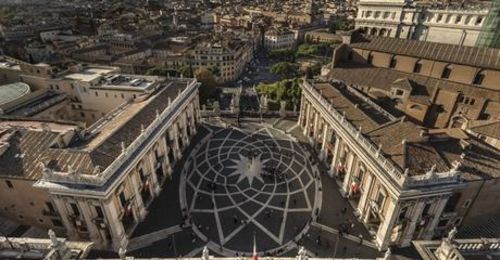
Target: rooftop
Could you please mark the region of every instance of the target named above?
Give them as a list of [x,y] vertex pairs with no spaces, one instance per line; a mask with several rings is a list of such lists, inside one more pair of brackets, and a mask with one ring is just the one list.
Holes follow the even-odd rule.
[[361,133],[373,143],[381,146],[382,152],[402,169],[408,168],[410,176],[422,175],[434,168],[436,172],[447,172],[454,168],[460,162],[459,170],[463,173],[462,177],[468,180],[500,178],[500,151],[481,140],[467,134],[462,129],[428,130],[404,119],[392,120],[380,109],[353,95],[343,85],[337,86],[323,82],[314,83],[314,88],[339,112],[344,114],[346,121],[352,124],[357,129],[361,128]]
[[16,178],[35,180],[40,179],[42,172],[41,164],[57,172],[74,172],[91,175],[96,173],[96,169],[104,170],[122,153],[122,141],[126,148],[141,134],[141,128],[146,128],[154,121],[157,113],[165,110],[169,105],[169,100],[174,100],[187,86],[188,80],[177,79],[168,81],[147,99],[143,101],[132,103],[128,103],[107,115],[83,132],[80,125],[61,122],[4,118],[0,120],[0,138],[4,139],[0,148],[0,175]]
[[9,103],[18,99],[30,93],[30,86],[26,84],[21,82],[16,82],[18,83],[14,83],[5,85],[0,85],[0,106]]
[[409,56],[426,59],[440,61],[448,63],[460,64],[497,70],[500,70],[500,49],[490,48],[483,48],[448,44],[425,41],[412,40],[386,37],[380,37],[374,36],[359,42],[350,44],[351,48],[356,48],[383,52]]
[[84,67],[79,70],[80,71],[73,72],[69,72],[62,77],[65,79],[71,79],[85,82],[89,82],[97,79],[102,76],[110,73],[117,70],[113,67],[95,66],[87,66],[89,67]]

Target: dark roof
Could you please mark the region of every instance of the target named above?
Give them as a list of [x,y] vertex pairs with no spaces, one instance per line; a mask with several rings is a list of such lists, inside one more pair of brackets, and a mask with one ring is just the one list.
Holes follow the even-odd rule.
[[[381,114],[372,114],[375,110],[363,106],[363,101],[351,96],[345,88],[335,87],[329,83],[315,83],[314,86],[332,105],[337,111],[345,112],[346,120],[358,128],[362,126],[362,133],[376,145],[381,144],[383,153],[403,169],[408,168],[410,175],[417,175],[426,174],[435,164],[437,172],[449,171],[457,160],[462,163],[459,170],[464,172],[463,178],[467,180],[500,178],[500,151],[478,139],[468,135],[459,129],[450,129],[422,135],[423,128],[409,121],[399,120],[377,122],[376,118],[382,116]],[[462,159],[462,154],[466,155]]]
[[386,68],[352,65],[345,65],[341,67],[336,67],[330,71],[329,78],[343,81],[349,84],[353,84],[378,89],[389,92],[393,84],[398,80],[405,78],[411,80],[413,88],[412,95],[418,95],[423,96],[432,94],[436,88],[458,92],[460,92],[467,96],[483,98],[495,101],[500,101],[500,91],[496,91],[465,84],[430,77],[417,74],[407,73]]
[[40,163],[42,162],[49,168],[56,171],[67,171],[71,168],[75,171],[82,174],[93,174],[97,165],[102,170],[109,166],[121,153],[121,142],[128,146],[141,134],[141,125],[148,127],[156,117],[156,111],[162,112],[167,108],[169,97],[173,101],[176,97],[187,85],[183,80],[172,84],[167,87],[162,88],[150,98],[142,102],[148,102],[137,112],[129,118],[125,118],[127,121],[116,130],[107,128],[106,131],[114,131],[108,136],[97,147],[88,148],[94,138],[84,141],[75,138],[67,148],[51,148],[58,138],[59,133],[46,130],[45,131],[22,128],[11,128],[6,131],[0,131],[0,138],[4,134],[15,132],[8,140],[9,146],[5,152],[0,155],[0,176],[36,180],[41,177]]
[[489,69],[500,70],[500,49],[492,48],[483,48],[440,43],[424,41],[413,40],[385,37],[377,37],[375,36],[361,42],[353,43],[349,46],[356,48],[403,55],[455,64],[460,64]]
[[497,139],[500,139],[500,120],[477,120],[479,121],[475,121],[471,122],[468,128],[469,129],[479,134]]

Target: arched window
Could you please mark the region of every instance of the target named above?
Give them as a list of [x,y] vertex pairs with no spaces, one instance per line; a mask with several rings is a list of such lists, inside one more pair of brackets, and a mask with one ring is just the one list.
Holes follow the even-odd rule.
[[397,60],[395,56],[392,56],[390,62],[389,67],[391,68],[395,68],[397,64]]
[[484,71],[480,70],[482,71],[477,72],[474,78],[473,83],[473,84],[477,85],[481,85],[485,77],[485,75]]
[[452,66],[451,65],[447,65],[443,70],[442,75],[441,73],[441,78],[446,79],[448,79],[450,77],[452,69]]
[[416,73],[420,73],[421,71],[422,66],[422,62],[423,61],[419,60],[415,63],[414,69],[413,67],[413,72]]

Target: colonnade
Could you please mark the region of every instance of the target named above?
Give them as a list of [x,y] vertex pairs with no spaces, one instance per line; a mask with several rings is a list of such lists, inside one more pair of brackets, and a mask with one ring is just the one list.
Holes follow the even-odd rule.
[[339,184],[341,193],[348,199],[355,209],[355,213],[363,224],[374,234],[376,243],[380,249],[384,250],[390,245],[408,246],[412,239],[431,239],[435,228],[448,199],[448,195],[427,195],[416,198],[406,199],[402,194],[401,187],[395,187],[400,192],[394,192],[395,188],[380,178],[380,169],[373,168],[364,158],[365,155],[356,154],[356,145],[352,140],[343,135],[339,128],[342,124],[333,123],[334,118],[323,113],[322,104],[303,89],[300,113],[298,123],[310,144],[316,151],[320,160],[328,166],[328,175],[334,179]]

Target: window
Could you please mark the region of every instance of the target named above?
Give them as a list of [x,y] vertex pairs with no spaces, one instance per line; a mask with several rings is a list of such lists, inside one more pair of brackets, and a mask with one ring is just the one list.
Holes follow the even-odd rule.
[[451,65],[447,65],[443,70],[441,77],[441,78],[446,79],[448,79],[450,76],[452,68]]
[[476,99],[472,98],[471,97],[469,105],[474,105],[475,104],[475,100]]
[[454,225],[455,226],[459,226],[461,224],[462,220],[462,218],[460,217],[456,219],[455,218]]
[[473,84],[477,85],[481,85],[485,77],[485,73],[482,71],[478,71],[480,72],[476,73],[475,78],[474,76]]
[[83,117],[85,117],[85,113],[84,112],[80,112],[80,116]]
[[416,73],[420,73],[422,68],[422,63],[421,61],[417,61],[417,62],[414,67],[413,72]]
[[456,206],[458,203],[461,196],[461,194],[459,193],[454,193],[448,200],[445,206],[444,211],[445,212],[451,212],[455,211]]
[[381,190],[378,195],[376,200],[376,204],[379,206],[379,210],[382,210],[383,209],[383,205],[385,201],[385,195],[383,191]]
[[397,96],[402,96],[404,93],[404,91],[400,89],[397,89],[395,93],[396,93]]
[[77,203],[70,203],[70,206],[74,215],[77,216],[81,215],[80,214],[78,207],[76,204]]
[[368,64],[372,64],[373,60],[373,55],[371,52],[368,56],[367,61]]
[[96,90],[95,95],[97,98],[98,96],[98,92]]
[[63,226],[62,222],[58,219],[51,219],[52,224],[57,227],[61,227]]
[[123,208],[124,207],[125,207],[127,203],[127,200],[125,196],[124,192],[121,192],[119,196],[120,202]]
[[462,16],[461,15],[457,15],[455,21],[456,24],[460,22],[462,20]]
[[424,208],[422,212],[422,216],[427,216],[428,214],[432,204],[428,203],[426,203]]
[[468,208],[470,206],[471,202],[471,200],[469,199],[465,201],[463,205],[464,208]]
[[397,60],[395,56],[393,56],[390,61],[389,67],[391,68],[395,68],[397,64]]
[[12,182],[9,180],[7,180],[5,181],[7,186],[9,187],[7,188],[13,189],[14,188]]
[[125,98],[125,97],[123,93],[121,95],[122,100],[123,99]]
[[443,16],[442,14],[438,14],[436,21],[436,22],[440,22],[442,20]]
[[408,207],[403,207],[405,208],[402,208],[398,217],[399,222],[400,221],[404,220],[408,211]]
[[445,220],[440,220],[438,223],[438,227],[443,227],[447,226],[448,223],[448,219],[443,219]]
[[483,17],[479,16],[481,17],[479,17],[476,19],[476,23],[474,24],[478,25],[481,24],[481,23],[483,19]]
[[98,218],[104,218],[104,214],[101,207],[99,206],[95,206],[96,213]]
[[51,202],[47,202],[45,203],[49,212],[55,212],[55,209],[52,203]]

